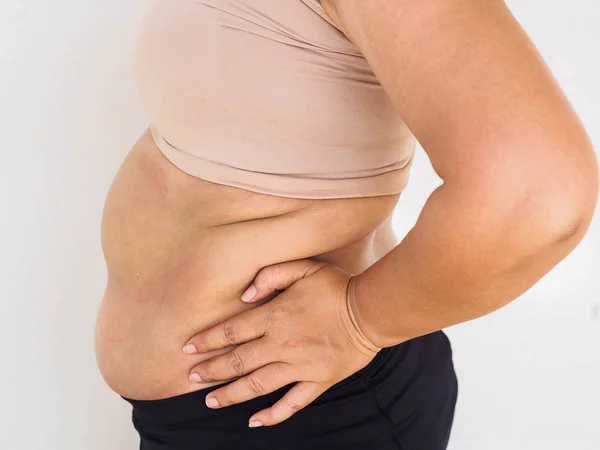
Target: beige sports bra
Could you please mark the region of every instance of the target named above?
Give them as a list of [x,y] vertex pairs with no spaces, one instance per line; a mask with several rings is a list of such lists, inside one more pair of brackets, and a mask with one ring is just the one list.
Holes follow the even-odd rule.
[[277,196],[318,199],[373,196],[400,193],[405,186],[417,141],[392,105],[360,51],[327,16],[318,0],[154,0],[140,26],[134,54],[134,76],[142,102],[151,120],[151,132],[158,147],[173,164],[188,174],[213,182]]

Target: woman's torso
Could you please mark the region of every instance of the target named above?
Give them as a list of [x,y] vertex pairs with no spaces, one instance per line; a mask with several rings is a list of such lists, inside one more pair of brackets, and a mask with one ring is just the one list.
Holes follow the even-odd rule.
[[140,96],[153,124],[128,155],[108,194],[102,224],[103,247],[108,267],[108,283],[98,316],[96,340],[98,363],[107,382],[117,393],[132,399],[158,399],[208,386],[188,382],[189,370],[202,358],[183,355],[182,346],[197,332],[248,308],[239,298],[261,267],[285,261],[310,257],[328,261],[351,273],[360,273],[397,245],[391,226],[391,215],[407,176],[415,141],[357,48],[326,19],[316,0],[154,0],[140,27],[134,55],[134,75]]
[[400,195],[342,199],[311,200],[270,196],[205,181],[182,172],[164,157],[147,130],[129,153],[110,189],[105,206],[102,225],[102,243],[108,269],[108,282],[98,316],[96,331],[96,350],[99,367],[107,383],[119,394],[132,399],[158,399],[193,391],[210,384],[193,384],[188,380],[189,370],[208,355],[193,357],[183,354],[182,346],[197,332],[251,307],[240,301],[240,295],[262,267],[284,261],[311,257],[330,262],[351,273],[360,273],[397,245],[391,226],[391,215]]

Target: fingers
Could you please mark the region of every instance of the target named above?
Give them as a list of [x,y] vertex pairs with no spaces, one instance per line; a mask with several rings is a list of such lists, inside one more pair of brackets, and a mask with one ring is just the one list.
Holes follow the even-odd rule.
[[259,308],[255,308],[241,313],[197,334],[189,340],[183,349],[184,353],[191,354],[202,353],[234,345],[241,344],[262,337],[265,332],[266,322],[265,317],[268,312],[265,305]]
[[268,394],[297,380],[294,376],[294,371],[291,365],[284,363],[274,363],[260,368],[246,376],[208,394],[206,398],[206,404],[210,407],[224,407],[243,402]]
[[322,384],[314,382],[305,382],[304,381],[296,384],[277,402],[271,407],[263,410],[252,416],[249,421],[249,426],[253,427],[262,426],[271,426],[283,422],[318,398],[327,389]]
[[260,270],[257,274],[252,284],[242,295],[241,300],[248,303],[254,303],[263,299],[277,290],[284,290],[302,278],[309,276],[321,269],[327,264],[323,262],[307,259],[292,261],[267,266]]
[[190,373],[190,380],[193,382],[207,382],[214,381],[229,380],[240,377],[278,360],[277,355],[277,349],[269,348],[265,343],[264,338],[260,338],[237,347],[231,351],[202,362],[194,367]]

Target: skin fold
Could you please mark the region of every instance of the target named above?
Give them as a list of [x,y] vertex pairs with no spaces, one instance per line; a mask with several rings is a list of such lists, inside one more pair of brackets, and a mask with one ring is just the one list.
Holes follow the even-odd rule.
[[106,199],[102,221],[102,243],[108,274],[106,289],[98,313],[96,328],[96,355],[99,368],[107,384],[117,393],[130,399],[154,400],[192,392],[219,383],[214,381],[194,383],[189,380],[190,370],[200,362],[231,348],[197,355],[185,355],[181,348],[195,334],[239,313],[262,305],[244,303],[239,298],[262,268],[278,263],[309,258],[317,262],[328,262],[348,274],[359,274],[398,244],[391,227],[391,216],[400,195],[351,199],[315,200],[294,199],[259,194],[194,178],[175,167],[162,155],[147,130],[129,152],[113,182]]

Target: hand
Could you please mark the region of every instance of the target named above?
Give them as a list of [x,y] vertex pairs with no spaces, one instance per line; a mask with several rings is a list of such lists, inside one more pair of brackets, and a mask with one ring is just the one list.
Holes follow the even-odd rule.
[[[208,394],[206,400],[209,407],[223,407],[242,402],[270,393],[293,382],[297,382],[282,398],[271,407],[258,412],[249,419],[250,426],[274,425],[285,420],[309,404],[330,387],[366,366],[381,349],[371,343],[357,327],[347,296],[353,277],[340,269],[327,263],[304,259],[265,267],[257,275],[253,283],[242,297],[250,303],[260,301],[277,290],[285,290],[268,302],[231,318],[194,336],[183,349],[187,353],[203,353],[230,346],[235,346],[231,351],[202,362],[193,368],[191,373],[199,375],[201,381],[237,380]],[[254,293],[253,299],[246,298]]]

